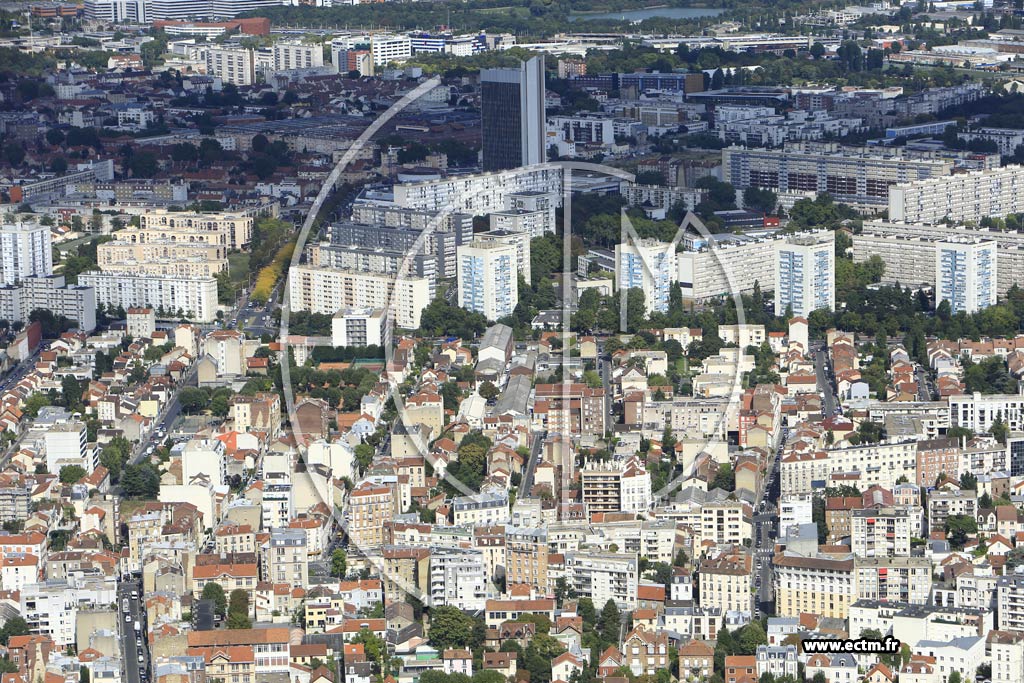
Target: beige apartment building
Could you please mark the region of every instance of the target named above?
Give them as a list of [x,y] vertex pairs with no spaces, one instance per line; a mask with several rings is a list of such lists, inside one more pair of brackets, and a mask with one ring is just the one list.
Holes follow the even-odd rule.
[[121,239],[99,245],[97,252],[97,263],[102,271],[115,271],[127,269],[144,274],[210,277],[228,268],[228,262],[226,258],[227,249],[225,245],[211,244],[203,242],[177,242],[170,240],[155,242],[135,242]]
[[799,617],[801,613],[811,613],[846,620],[850,606],[857,598],[855,579],[855,563],[852,555],[842,559],[823,556],[812,557],[786,553],[776,555],[774,559],[777,615],[783,617]]
[[698,571],[701,607],[719,607],[723,613],[730,611],[751,612],[750,576],[752,565],[751,555],[744,551],[725,552],[714,558],[702,560]]
[[226,213],[210,214],[157,210],[140,215],[140,227],[124,231],[122,239],[137,243],[170,241],[174,242],[193,243],[197,242],[224,246],[233,250],[240,250],[252,240],[253,216]]

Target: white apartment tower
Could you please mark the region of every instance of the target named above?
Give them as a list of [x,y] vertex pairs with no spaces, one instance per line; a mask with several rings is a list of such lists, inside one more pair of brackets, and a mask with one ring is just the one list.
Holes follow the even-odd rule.
[[228,83],[238,86],[245,86],[252,85],[255,81],[255,60],[253,51],[247,48],[235,47],[209,47],[207,51],[207,71],[208,75],[220,77],[223,83]]
[[459,305],[468,310],[481,313],[489,320],[498,320],[512,313],[518,301],[518,255],[516,245],[491,241],[474,240],[470,244],[457,247],[457,272]]
[[323,47],[317,43],[310,44],[298,42],[278,42],[273,45],[274,71],[285,71],[295,69],[304,69],[324,66]]
[[25,278],[35,276],[44,277],[50,275],[53,269],[50,227],[34,224],[17,223],[12,225],[4,225],[0,232],[0,281],[5,285],[11,285]]
[[774,264],[775,315],[783,316],[789,308],[792,315],[806,317],[814,310],[823,309],[833,310],[835,305],[835,270],[834,233],[827,232],[810,235],[798,235],[775,245]]
[[935,252],[936,302],[948,301],[953,313],[963,312],[971,314],[996,303],[997,293],[997,244],[994,240],[950,241],[937,242]]
[[674,244],[651,239],[643,239],[634,243],[619,243],[615,249],[616,275],[616,285],[618,290],[637,288],[644,292],[646,313],[668,311],[671,288],[676,280],[677,270],[677,259]]

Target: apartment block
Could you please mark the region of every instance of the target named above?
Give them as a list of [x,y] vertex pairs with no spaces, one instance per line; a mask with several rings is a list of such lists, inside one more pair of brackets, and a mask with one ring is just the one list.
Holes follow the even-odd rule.
[[955,221],[976,220],[985,216],[999,217],[1024,212],[1024,166],[1013,165],[1000,168],[956,174],[938,178],[921,179],[913,182],[903,182],[890,188],[888,207],[889,220],[910,223],[938,223],[948,219]]
[[97,304],[125,308],[150,306],[157,310],[158,316],[181,316],[195,322],[207,323],[216,320],[217,300],[217,285],[214,277],[188,278],[139,274],[128,272],[103,272],[93,271],[79,275],[79,285],[93,288]]
[[997,244],[990,240],[983,240],[939,241],[935,246],[935,302],[949,302],[951,312],[972,314],[997,302]]
[[888,206],[890,186],[914,180],[924,180],[949,176],[953,168],[953,160],[936,158],[915,158],[898,151],[844,147],[833,143],[796,143],[787,145],[782,149],[753,149],[729,147],[722,150],[722,178],[741,191],[750,187],[768,189],[781,194],[810,194],[827,193],[836,200],[865,210],[878,211]]
[[217,46],[211,46],[206,49],[206,67],[208,75],[219,77],[223,83],[238,86],[251,86],[255,81],[255,57],[252,49],[239,47]]
[[671,243],[667,243],[652,239],[642,239],[637,242],[617,244],[615,250],[616,274],[615,281],[617,290],[638,289],[644,293],[646,313],[659,312],[664,313],[668,311],[671,288],[676,280],[677,268],[675,246]]
[[859,557],[889,557],[910,555],[910,540],[918,530],[919,524],[908,508],[885,508],[852,510],[850,522],[851,551]]
[[588,461],[580,471],[582,501],[589,516],[601,512],[632,512],[641,513],[647,511],[653,503],[650,475],[639,458],[634,457],[627,459],[605,462],[594,460]]
[[930,559],[922,557],[858,557],[855,564],[856,598],[923,605],[931,603],[932,573]]
[[787,315],[807,317],[812,311],[822,309],[831,310],[835,309],[835,258],[834,233],[828,232],[808,235],[796,235],[783,242],[775,243],[774,258],[775,270],[774,274],[775,314],[779,316]]
[[223,246],[233,250],[239,250],[248,245],[252,237],[253,217],[245,214],[219,213],[168,212],[164,210],[155,210],[140,214],[140,227],[130,228],[119,233],[119,239],[134,243],[162,242],[167,241],[177,243],[201,243]]
[[330,268],[318,268],[306,265],[293,268],[289,271],[289,293],[292,309],[308,311],[332,316],[340,310],[356,308],[383,308],[388,310],[399,327],[414,329],[419,327],[421,311],[430,303],[430,282],[425,278],[419,277],[395,278],[391,275]]
[[856,599],[855,562],[853,557],[840,559],[829,556],[804,556],[791,551],[776,555],[773,561],[775,572],[776,616],[799,617],[801,613],[812,613],[839,619],[847,619],[849,607]]
[[858,487],[865,488],[876,485],[890,490],[901,476],[914,482],[916,475],[917,448],[915,441],[888,440],[878,443],[844,447],[805,453],[791,453],[783,455],[780,465],[780,481],[783,490],[790,494],[809,494],[828,485],[832,474],[859,473]]
[[0,287],[0,317],[11,322],[27,322],[33,310],[46,309],[57,315],[76,321],[79,331],[90,332],[96,328],[97,295],[93,288],[84,286],[66,285],[64,277],[59,275],[51,275],[43,277],[28,277],[21,280],[16,284]]
[[621,610],[633,610],[637,604],[638,578],[637,556],[617,553],[576,552],[565,554],[565,574],[567,584],[581,597],[589,597],[595,605],[604,605],[611,599]]
[[319,43],[308,43],[285,41],[279,41],[272,46],[274,71],[285,71],[295,69],[310,69],[324,66],[323,46]]
[[0,226],[0,284],[13,285],[26,278],[33,277],[45,277],[51,275],[53,271],[51,229],[44,225],[19,222]]
[[945,524],[950,516],[966,516],[976,518],[977,510],[977,492],[969,490],[935,490],[928,495],[927,502],[928,525],[930,530],[944,530]]
[[465,309],[483,314],[491,322],[511,315],[518,302],[518,249],[515,244],[484,240],[475,240],[468,244],[457,248],[457,273],[459,305]]
[[435,548],[430,552],[429,568],[431,605],[447,605],[468,611],[478,611],[483,609],[487,600],[490,596],[488,576],[483,553],[478,550],[454,548]]
[[700,605],[705,608],[710,607],[720,609],[723,614],[729,612],[750,613],[752,609],[752,598],[750,588],[750,576],[752,569],[752,558],[748,551],[738,550],[721,552],[717,557],[702,559],[698,570]]

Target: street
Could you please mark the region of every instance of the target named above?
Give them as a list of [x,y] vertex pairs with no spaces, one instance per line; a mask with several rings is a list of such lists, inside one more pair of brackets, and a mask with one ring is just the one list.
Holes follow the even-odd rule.
[[117,594],[117,604],[120,628],[120,642],[125,672],[125,683],[146,683],[149,677],[148,672],[147,631],[141,597],[141,587],[139,582],[132,580],[120,582]]
[[519,497],[526,497],[529,493],[532,487],[536,466],[540,457],[543,443],[546,436],[546,432],[533,432],[530,453],[523,475],[520,487],[520,493]]
[[779,478],[779,464],[783,447],[788,435],[788,430],[783,429],[779,444],[766,474],[763,495],[755,510],[753,521],[753,614],[756,619],[763,613],[772,614],[774,601],[772,563],[775,541],[779,533],[778,503],[781,492]]
[[836,413],[838,406],[838,402],[835,395],[835,390],[831,377],[831,373],[827,367],[827,352],[823,345],[814,350],[815,368],[817,383],[817,388],[822,399],[822,413],[825,418],[830,417]]

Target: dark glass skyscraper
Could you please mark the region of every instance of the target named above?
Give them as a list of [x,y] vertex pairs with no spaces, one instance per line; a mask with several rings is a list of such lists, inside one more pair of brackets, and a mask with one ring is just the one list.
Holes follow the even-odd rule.
[[484,171],[495,171],[542,163],[545,159],[545,144],[546,124],[544,102],[545,91],[544,56],[537,56],[523,63],[517,68],[485,69],[481,71],[482,145]]

